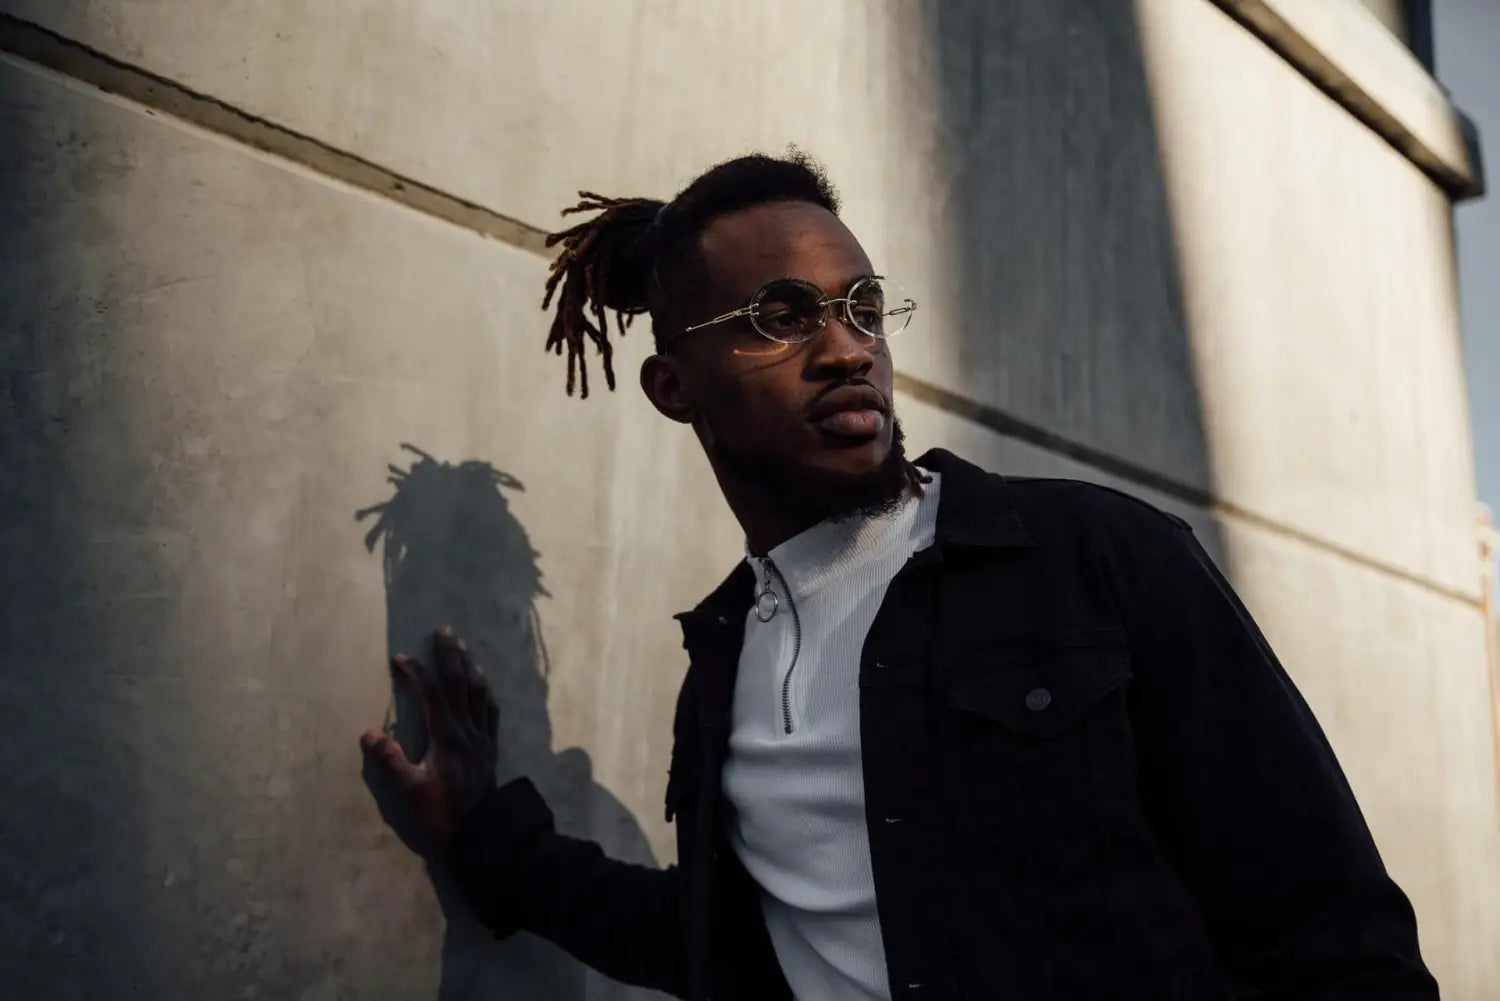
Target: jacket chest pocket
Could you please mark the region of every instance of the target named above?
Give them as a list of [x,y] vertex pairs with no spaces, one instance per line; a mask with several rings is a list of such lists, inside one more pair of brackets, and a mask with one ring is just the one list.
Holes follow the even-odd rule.
[[1063,849],[1071,838],[1097,835],[1107,813],[1121,808],[1133,784],[1134,752],[1125,698],[1132,670],[1126,649],[1115,646],[1002,649],[955,663],[946,671],[945,684],[958,803],[970,825],[988,838],[1000,832],[1006,844]]

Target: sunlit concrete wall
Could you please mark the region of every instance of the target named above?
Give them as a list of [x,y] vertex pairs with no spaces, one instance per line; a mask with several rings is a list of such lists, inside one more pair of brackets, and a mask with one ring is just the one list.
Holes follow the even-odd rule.
[[[385,653],[445,618],[473,637],[503,700],[511,766],[537,773],[571,829],[635,860],[672,860],[661,804],[672,701],[683,665],[671,613],[691,604],[733,564],[740,542],[693,442],[630,389],[644,330],[621,348],[622,393],[567,401],[538,306],[546,264],[525,233],[551,228],[578,188],[665,197],[707,164],[745,150],[799,144],[826,161],[870,254],[922,299],[921,326],[897,347],[909,435],[1015,473],[1083,476],[1140,494],[1189,518],[1219,556],[1329,730],[1393,871],[1411,893],[1446,997],[1477,1000],[1500,992],[1500,835],[1485,688],[1471,465],[1453,292],[1448,196],[1430,177],[1209,0],[769,3],[250,3],[0,0],[0,11],[58,34],[71,59],[57,73],[16,57],[0,61],[0,262],[4,643],[0,710],[33,767],[4,777],[2,968],[19,970],[21,997],[91,997],[129,985],[142,997],[614,997],[617,990],[532,940],[489,947],[381,825],[360,782],[354,736],[386,710]],[[174,85],[318,142],[316,165],[363,161],[516,223],[516,247],[152,110]],[[104,57],[164,79],[122,101],[83,84]]]
[[1471,446],[1468,436],[1448,198],[1424,174],[1207,4],[1141,4],[1146,44],[1217,495],[1250,517],[1225,516],[1227,557],[1240,587],[1330,731],[1392,871],[1412,895],[1422,921],[1424,949],[1454,997],[1484,997],[1500,982],[1500,912],[1475,882],[1500,886],[1484,620],[1474,603],[1479,585]]

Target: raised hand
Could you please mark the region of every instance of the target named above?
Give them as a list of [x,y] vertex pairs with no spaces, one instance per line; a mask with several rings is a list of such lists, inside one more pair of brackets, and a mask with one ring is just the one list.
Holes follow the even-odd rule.
[[[400,743],[387,731],[372,726],[359,739],[366,758],[367,776],[385,818],[413,849],[423,853],[446,842],[461,816],[495,786],[499,709],[485,678],[473,663],[466,645],[446,626],[433,635],[431,665],[399,653],[391,659],[392,669],[401,673],[419,695],[427,736],[427,751],[418,763],[411,761]],[[390,790],[395,804],[380,802],[382,788]],[[402,815],[393,816],[392,805]]]

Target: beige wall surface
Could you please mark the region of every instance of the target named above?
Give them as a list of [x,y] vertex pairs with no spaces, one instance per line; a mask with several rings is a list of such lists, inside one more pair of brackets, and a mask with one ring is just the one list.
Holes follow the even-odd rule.
[[[568,827],[627,857],[669,863],[673,846],[660,804],[681,655],[672,615],[715,584],[740,552],[739,536],[690,437],[653,415],[629,377],[650,339],[640,326],[620,349],[621,394],[566,400],[561,360],[544,354],[543,259],[14,59],[0,57],[0,400],[0,589],[7,601],[0,712],[39,751],[37,772],[0,789],[19,825],[0,830],[8,895],[23,996],[92,997],[134,983],[144,997],[482,997],[515,990],[577,1001],[626,995],[530,939],[496,947],[456,915],[447,932],[425,876],[379,821],[356,777],[355,735],[386,711],[385,654],[446,618],[472,637],[504,703],[511,767],[535,772]],[[1425,951],[1449,998],[1480,1001],[1499,992],[1500,844],[1475,557],[1473,472],[1458,350],[1448,201],[1432,180],[1209,0],[704,4],[651,0],[604,4],[295,3],[0,0],[4,11],[214,99],[534,227],[550,228],[578,188],[665,196],[716,158],[796,142],[824,160],[870,253],[923,301],[918,327],[896,345],[908,434],[1013,473],[1085,477],[1135,493],[1187,517],[1227,570],[1329,732],[1390,866],[1417,904]]]
[[[36,826],[3,854],[8,910],[28,915],[51,962],[12,997],[94,997],[137,982],[144,997],[343,997],[418,997],[478,966],[494,997],[575,966],[533,942],[449,956],[439,912],[417,864],[382,826],[359,779],[358,732],[381,721],[389,693],[386,645],[410,649],[425,630],[449,619],[470,638],[505,707],[510,765],[539,776],[568,827],[637,862],[673,857],[660,803],[682,654],[670,617],[718,580],[738,538],[698,455],[633,396],[584,404],[562,400],[535,316],[545,262],[3,63],[8,169],[25,168],[26,189],[4,237],[4,354],[22,410],[6,410],[4,478],[5,524],[5,714],[46,739],[39,768],[57,781],[6,788],[9,814]],[[359,511],[387,502],[385,536],[368,552]],[[682,547],[681,523],[696,526],[698,546]],[[389,462],[411,472],[399,485],[386,482]],[[411,442],[438,461],[423,463],[401,445]]]
[[1211,4],[1145,0],[1140,8],[1191,336],[1217,497],[1354,551],[1374,556],[1444,588],[1476,596],[1473,460],[1468,436],[1449,202],[1426,176]]
[[1208,484],[1175,283],[1173,255],[1134,20],[1129,3],[835,3],[704,4],[650,0],[591,5],[442,3],[216,4],[214,16],[181,6],[123,2],[70,4],[0,0],[0,7],[172,79],[535,226],[550,228],[581,186],[608,194],[668,196],[706,165],[749,149],[799,144],[825,161],[848,203],[848,217],[877,262],[914,289],[932,328],[962,332],[953,338],[913,340],[902,356],[907,370],[978,399],[1002,398],[1015,414],[1205,489]]

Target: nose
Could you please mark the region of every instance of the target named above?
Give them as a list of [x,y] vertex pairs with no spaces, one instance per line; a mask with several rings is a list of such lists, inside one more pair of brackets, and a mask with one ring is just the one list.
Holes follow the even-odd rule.
[[810,344],[811,349],[808,355],[808,364],[814,376],[820,378],[838,377],[849,378],[865,374],[874,366],[878,357],[883,351],[883,342],[864,333],[851,325],[839,310],[831,310],[827,322]]

